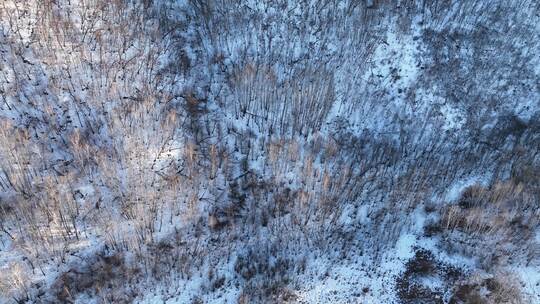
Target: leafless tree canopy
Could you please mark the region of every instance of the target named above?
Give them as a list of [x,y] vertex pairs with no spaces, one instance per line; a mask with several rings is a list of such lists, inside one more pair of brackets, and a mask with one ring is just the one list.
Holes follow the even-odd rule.
[[[143,301],[182,303],[372,303],[538,303],[540,292],[540,3],[532,0],[485,1],[287,0],[4,0],[0,2],[0,303],[135,303]],[[339,275],[355,277],[348,281]],[[407,250],[403,244],[412,239]]]

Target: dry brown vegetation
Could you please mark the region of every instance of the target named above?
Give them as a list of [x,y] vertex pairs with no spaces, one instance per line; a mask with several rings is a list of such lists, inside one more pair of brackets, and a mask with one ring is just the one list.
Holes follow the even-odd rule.
[[[538,169],[539,125],[534,117],[527,122],[509,112],[510,104],[538,88],[526,81],[534,78],[534,57],[520,53],[491,65],[486,55],[465,63],[456,44],[473,53],[509,48],[535,36],[519,20],[524,11],[539,10],[532,1],[471,2],[423,1],[326,1],[267,1],[258,9],[242,1],[191,0],[180,6],[173,1],[32,1],[4,0],[0,4],[0,242],[15,254],[0,276],[0,292],[16,302],[75,301],[80,295],[95,296],[102,302],[131,302],[150,279],[180,288],[178,277],[188,281],[193,274],[209,267],[207,293],[236,284],[241,293],[239,302],[291,302],[295,297],[291,287],[306,268],[306,252],[333,257],[337,261],[351,257],[357,249],[377,262],[416,221],[411,214],[420,206],[441,195],[455,182],[479,173],[493,172],[492,183],[468,187],[458,202],[435,205],[433,212],[439,216],[433,231],[444,238],[449,251],[481,256],[482,267],[510,265],[511,257],[533,266],[538,248],[518,242],[531,239],[540,223]],[[387,44],[387,32],[396,30],[398,35],[424,41],[419,53],[427,59],[416,67],[422,71],[418,82],[398,89],[401,70],[393,68],[390,75],[374,75],[373,55],[378,46]],[[491,290],[486,304],[518,299],[518,286],[504,275],[456,287],[455,301],[476,301],[481,285]],[[421,101],[422,92],[431,88],[434,79],[445,102],[466,109],[466,129],[455,134],[441,131],[437,106]],[[493,30],[500,24],[514,36],[508,41]],[[465,73],[458,66],[462,61],[486,78]],[[42,276],[57,277],[52,286],[36,285]],[[229,275],[214,270],[224,264],[234,265],[234,273]],[[495,79],[525,79],[521,84],[511,81],[499,87]],[[364,205],[368,210],[363,222],[355,217]],[[436,267],[419,257],[431,272]],[[520,87],[515,93],[508,93],[510,87]],[[420,36],[410,31],[418,25]],[[493,127],[483,127],[498,117]],[[404,295],[418,301],[413,292]]]
[[458,204],[449,206],[443,211],[443,215],[442,222],[445,229],[459,229],[469,234],[506,235],[510,233],[517,225],[520,232],[525,236],[530,233],[532,228],[537,226],[539,218],[536,193],[530,191],[524,184],[512,180],[504,182],[498,182],[489,188],[478,185],[471,186],[464,190]]

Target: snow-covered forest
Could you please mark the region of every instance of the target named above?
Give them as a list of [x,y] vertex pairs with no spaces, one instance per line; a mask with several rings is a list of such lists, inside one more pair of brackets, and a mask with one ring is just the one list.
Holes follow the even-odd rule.
[[540,303],[540,2],[533,0],[25,0],[0,0],[0,303],[166,303],[170,304],[235,303],[514,304]]

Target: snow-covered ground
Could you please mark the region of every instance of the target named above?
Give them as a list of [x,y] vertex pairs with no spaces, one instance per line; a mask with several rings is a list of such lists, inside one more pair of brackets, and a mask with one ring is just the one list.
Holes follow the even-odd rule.
[[4,0],[0,6],[0,302],[13,303],[357,303],[478,303],[540,303],[540,156],[539,5],[534,1],[307,1],[206,1]]

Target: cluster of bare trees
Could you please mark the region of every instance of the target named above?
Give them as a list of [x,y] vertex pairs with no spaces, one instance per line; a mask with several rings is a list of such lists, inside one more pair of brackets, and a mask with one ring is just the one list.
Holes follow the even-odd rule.
[[[488,187],[477,185],[471,186],[465,190],[457,204],[445,206],[441,211],[441,225],[448,238],[447,242],[449,247],[456,251],[463,251],[478,255],[486,267],[491,267],[495,265],[506,266],[509,258],[523,260],[527,266],[531,263],[540,248],[534,241],[535,230],[538,225],[538,207],[537,190],[515,179],[503,182],[499,181]],[[459,232],[475,239],[474,243],[466,242],[461,246],[454,244],[452,240],[456,237],[455,232]],[[484,246],[491,249],[486,252],[481,252],[471,246],[484,248]],[[520,249],[508,253],[508,248],[516,246]],[[524,242],[528,245],[518,245]]]
[[296,75],[290,80],[280,82],[272,69],[249,64],[231,78],[231,82],[235,93],[234,104],[236,118],[244,118],[247,122],[248,127],[253,127],[259,132],[265,132],[269,135],[276,134],[283,136],[289,134],[307,136],[321,130],[326,118],[332,107],[335,98],[334,93],[333,75],[320,70],[304,71],[302,75]]
[[[3,58],[1,63],[2,117],[1,139],[2,143],[0,185],[2,192],[0,206],[2,217],[2,243],[26,257],[16,272],[49,274],[48,265],[51,258],[59,265],[68,261],[69,253],[98,236],[112,250],[139,249],[152,240],[160,216],[165,217],[163,204],[179,203],[178,183],[165,188],[165,171],[176,172],[176,159],[172,157],[173,149],[181,149],[178,133],[181,121],[170,92],[162,89],[168,85],[159,74],[159,61],[169,50],[163,41],[157,25],[152,22],[142,4],[130,4],[120,1],[35,1],[24,3],[18,1],[4,1],[0,4]],[[25,292],[21,299],[30,296]]]
[[[411,27],[418,26],[430,49],[424,51],[433,62],[448,67],[444,74],[432,67],[419,80],[423,91],[433,76],[448,98],[454,95],[446,73],[459,77],[460,72],[438,47],[443,43],[451,56],[461,53],[442,40],[441,33],[456,31],[455,43],[463,42],[465,49],[486,50],[496,38],[468,44],[481,33],[479,24],[491,26],[494,18],[510,7],[534,7],[529,1],[511,1],[491,6],[484,1],[449,4],[444,1],[310,1],[266,1],[253,8],[247,1],[126,1],[85,0],[29,1],[5,0],[0,5],[0,94],[0,244],[21,252],[25,259],[10,266],[12,276],[2,282],[1,290],[20,290],[20,300],[33,298],[28,278],[36,273],[47,274],[51,256],[57,265],[70,262],[72,253],[95,241],[106,254],[133,254],[143,265],[129,264],[135,278],[140,273],[172,281],[176,271],[185,279],[205,265],[217,265],[236,258],[237,278],[247,286],[243,297],[261,301],[258,291],[269,279],[274,287],[264,290],[270,294],[283,291],[288,283],[271,274],[274,270],[285,276],[305,266],[304,248],[323,253],[339,247],[344,256],[355,246],[378,260],[413,223],[412,211],[441,194],[457,180],[473,175],[477,170],[494,170],[495,185],[467,189],[464,205],[447,205],[439,212],[444,230],[458,230],[475,235],[513,234],[515,222],[538,226],[538,190],[531,178],[515,171],[534,172],[538,166],[538,126],[520,122],[504,129],[510,140],[497,141],[491,136],[481,137],[480,126],[462,137],[440,132],[435,106],[417,99],[423,92],[413,84],[399,88],[400,71],[392,67],[390,76],[371,73],[374,50],[385,44],[389,30],[412,39]],[[492,71],[482,60],[469,62],[486,74]],[[223,277],[211,274],[209,289],[223,284]],[[366,218],[359,221],[355,216],[367,205]],[[515,61],[533,62],[529,53]],[[390,89],[405,91],[396,96]],[[253,248],[264,248],[258,255]],[[272,258],[280,263],[269,265]],[[390,61],[391,54],[381,60]]]

